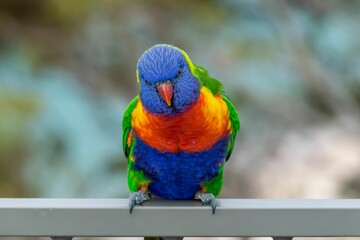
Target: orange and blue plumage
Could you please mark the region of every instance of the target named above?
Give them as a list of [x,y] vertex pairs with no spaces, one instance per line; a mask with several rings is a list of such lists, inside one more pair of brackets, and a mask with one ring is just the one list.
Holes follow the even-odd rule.
[[137,66],[137,78],[140,85],[140,94],[131,101],[123,117],[123,149],[128,161],[128,184],[131,192],[142,191],[167,199],[192,199],[197,192],[211,193],[216,196],[220,193],[223,181],[223,169],[225,161],[230,157],[234,144],[236,134],[239,130],[240,124],[235,108],[222,91],[222,86],[220,82],[210,77],[205,69],[192,63],[187,54],[182,50],[173,46],[163,44],[156,45],[145,52],[141,57]]

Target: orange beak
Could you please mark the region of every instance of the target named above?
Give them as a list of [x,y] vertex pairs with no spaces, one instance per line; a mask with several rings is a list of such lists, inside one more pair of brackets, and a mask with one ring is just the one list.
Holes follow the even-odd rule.
[[163,82],[165,83],[160,83],[157,87],[158,92],[159,92],[163,99],[167,104],[169,106],[171,106],[171,100],[173,96],[173,86],[171,82]]

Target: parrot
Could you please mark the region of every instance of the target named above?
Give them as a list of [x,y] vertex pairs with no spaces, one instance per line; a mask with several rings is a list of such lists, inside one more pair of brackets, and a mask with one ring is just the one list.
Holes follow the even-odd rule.
[[141,205],[153,196],[164,199],[178,200],[198,199],[204,205],[210,206],[214,215],[217,206],[216,199],[222,189],[223,181],[224,166],[232,153],[236,136],[240,129],[240,122],[236,109],[231,101],[224,93],[222,83],[209,75],[206,69],[193,63],[185,51],[177,47],[166,44],[157,44],[144,52],[138,61],[136,69],[136,77],[140,87],[139,93],[129,104],[124,112],[122,124],[122,143],[123,151],[128,161],[127,172],[128,187],[130,191],[129,200],[130,214],[136,205]]

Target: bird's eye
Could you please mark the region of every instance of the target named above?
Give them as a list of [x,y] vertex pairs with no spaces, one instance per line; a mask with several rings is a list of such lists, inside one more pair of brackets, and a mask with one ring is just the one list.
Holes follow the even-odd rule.
[[146,85],[150,86],[151,84],[149,81],[145,80]]
[[178,70],[177,77],[180,77],[182,74],[182,70],[181,66]]

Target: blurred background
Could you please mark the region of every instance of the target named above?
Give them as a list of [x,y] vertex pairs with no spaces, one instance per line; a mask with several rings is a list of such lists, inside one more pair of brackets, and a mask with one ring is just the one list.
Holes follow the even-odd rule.
[[1,0],[0,5],[0,197],[73,197],[92,198],[127,197],[126,169],[127,163],[121,148],[121,127],[122,115],[127,105],[139,90],[135,77],[136,64],[143,51],[158,43],[173,44],[187,51],[194,62],[208,69],[211,75],[223,82],[227,94],[233,101],[240,115],[242,129],[238,137],[233,155],[226,167],[224,188],[221,197],[244,198],[360,198],[360,1],[282,0],[267,1],[259,0],[166,1],[94,0],[61,1],[53,0]]

